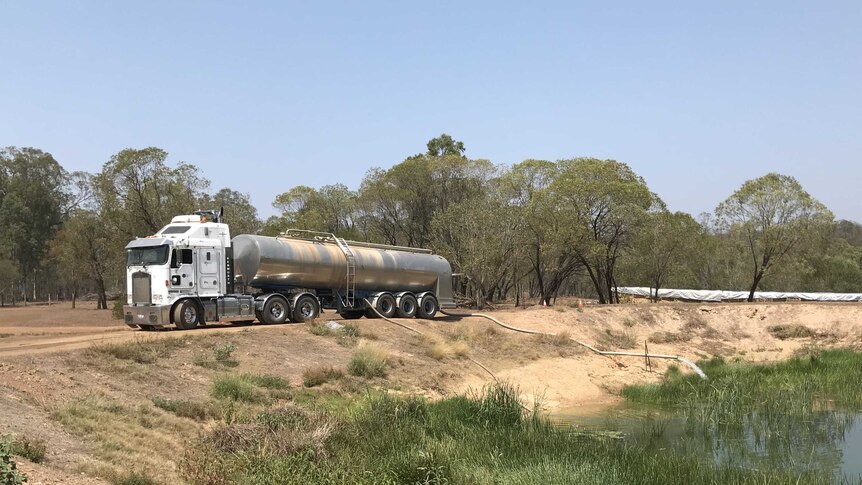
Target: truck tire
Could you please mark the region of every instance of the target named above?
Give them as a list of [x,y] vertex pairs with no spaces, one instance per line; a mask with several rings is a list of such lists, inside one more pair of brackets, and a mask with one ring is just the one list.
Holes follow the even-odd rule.
[[[397,311],[396,302],[394,296],[388,293],[385,293],[378,296],[375,304],[375,308],[379,314],[386,318],[390,318],[394,317]],[[379,318],[378,314],[373,311],[370,308],[366,313],[367,318]]]
[[362,318],[365,314],[365,310],[348,310],[338,314],[344,319],[351,320]]
[[416,298],[412,294],[406,293],[401,296],[398,300],[397,311],[397,316],[401,318],[413,318],[416,314],[418,305]]
[[433,319],[436,314],[438,310],[438,304],[437,300],[434,295],[429,293],[422,297],[417,309],[417,317],[424,319]]
[[287,301],[281,296],[272,296],[266,300],[262,311],[263,323],[270,324],[282,324],[287,320],[289,312],[289,306]]
[[303,295],[298,298],[294,304],[292,321],[298,323],[302,323],[313,320],[319,316],[320,310],[319,303],[316,298],[310,295]]
[[182,330],[189,330],[195,328],[198,324],[200,320],[200,313],[197,305],[193,300],[186,299],[177,304],[174,308],[173,317],[174,323],[177,329]]

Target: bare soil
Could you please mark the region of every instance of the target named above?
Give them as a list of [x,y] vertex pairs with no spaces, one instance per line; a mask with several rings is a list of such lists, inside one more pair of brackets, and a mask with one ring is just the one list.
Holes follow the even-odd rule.
[[[206,424],[174,416],[153,406],[153,398],[208,401],[211,382],[220,375],[236,372],[277,375],[301,387],[303,370],[325,364],[344,370],[355,349],[341,344],[335,338],[310,334],[307,325],[212,325],[192,331],[135,331],[84,301],[74,311],[68,304],[0,308],[0,432],[44,440],[48,448],[46,461],[40,465],[18,460],[32,483],[101,483],[110,470],[140,471],[168,484],[178,481],[177,460],[187,444]],[[350,379],[341,384],[325,384],[320,392],[353,393],[367,387],[422,394],[434,398],[476,390],[495,379],[474,361],[478,361],[498,378],[518,385],[527,404],[539,399],[547,411],[612,405],[620,400],[618,393],[624,385],[657,381],[672,362],[652,359],[649,372],[644,358],[599,356],[565,339],[551,339],[509,331],[478,317],[440,317],[434,321],[398,320],[432,337],[425,339],[382,320],[354,320],[363,337],[389,355],[386,379]],[[636,342],[634,351],[643,351],[645,343],[651,353],[678,354],[693,360],[715,356],[754,361],[779,361],[812,348],[862,346],[862,304],[789,303],[717,304],[662,303],[575,307],[560,303],[557,307],[502,308],[488,313],[514,326],[567,336],[588,343]],[[118,435],[129,437],[109,443],[96,425],[70,425],[70,406],[84,402],[108,403],[107,409],[118,409]],[[155,362],[143,363],[116,357],[105,351],[105,345],[158,342],[174,342]],[[213,354],[213,347],[230,343],[236,346],[237,368],[214,368],[198,365]],[[777,338],[771,327],[800,325],[812,330],[803,338]],[[324,321],[340,319],[330,311],[321,317]]]

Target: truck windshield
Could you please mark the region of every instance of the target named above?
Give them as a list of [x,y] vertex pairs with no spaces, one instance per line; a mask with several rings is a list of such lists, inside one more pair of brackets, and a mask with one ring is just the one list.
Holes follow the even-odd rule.
[[162,265],[168,262],[169,249],[167,245],[163,245],[161,246],[128,249],[127,262],[127,266],[138,265]]

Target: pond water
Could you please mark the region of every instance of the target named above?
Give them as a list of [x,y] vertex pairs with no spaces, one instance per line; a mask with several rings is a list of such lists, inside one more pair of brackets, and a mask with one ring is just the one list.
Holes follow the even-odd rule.
[[737,421],[726,423],[705,423],[700,420],[660,409],[639,405],[626,404],[604,409],[569,409],[550,415],[551,419],[556,425],[594,431],[635,444],[656,449],[670,449],[683,453],[693,453],[711,462],[747,468],[763,469],[812,470],[832,470],[839,480],[862,484],[862,413],[828,409],[805,413],[803,418],[790,418],[754,412],[746,414]]

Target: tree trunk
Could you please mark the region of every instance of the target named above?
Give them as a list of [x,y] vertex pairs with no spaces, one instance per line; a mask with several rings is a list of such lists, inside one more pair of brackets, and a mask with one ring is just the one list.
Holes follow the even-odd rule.
[[752,303],[754,300],[754,295],[756,291],[763,276],[763,271],[761,270],[756,273],[751,287],[747,301]]
[[108,310],[107,304],[106,291],[104,282],[102,277],[98,277],[96,280],[98,292],[97,303],[97,309],[103,309]]

